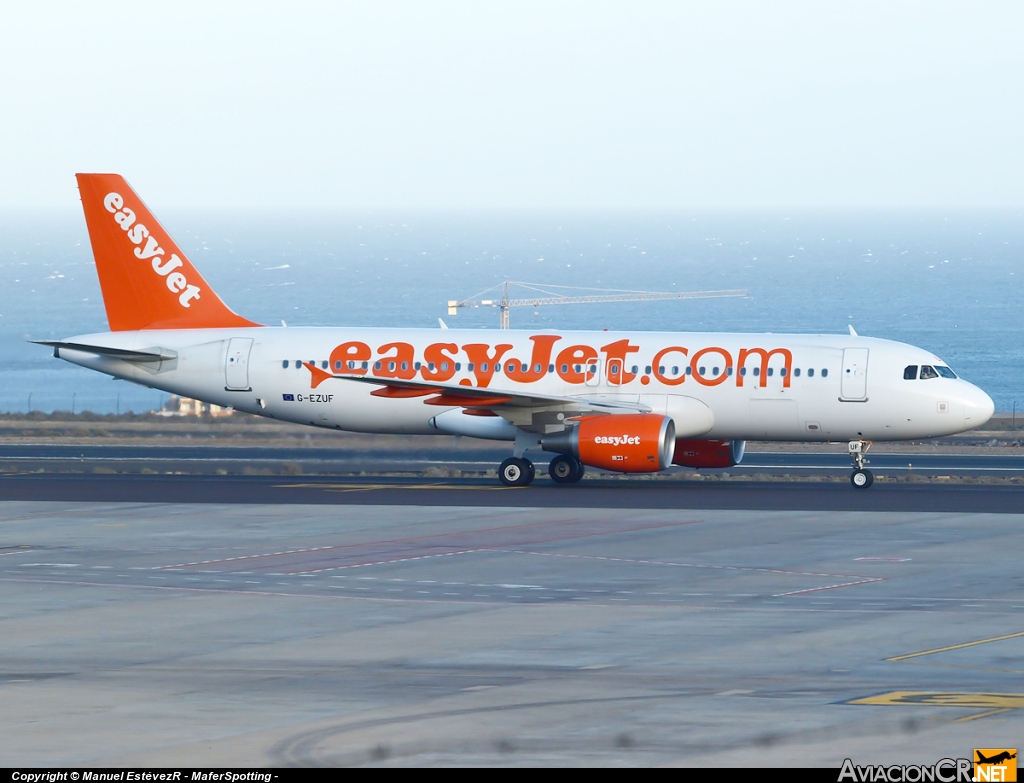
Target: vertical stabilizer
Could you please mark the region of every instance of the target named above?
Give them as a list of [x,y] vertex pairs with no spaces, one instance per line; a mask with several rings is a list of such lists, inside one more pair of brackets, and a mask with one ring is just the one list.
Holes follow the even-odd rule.
[[118,174],[77,174],[77,179],[109,324],[111,331],[162,329],[249,327],[258,325],[234,313],[222,302],[124,179]]

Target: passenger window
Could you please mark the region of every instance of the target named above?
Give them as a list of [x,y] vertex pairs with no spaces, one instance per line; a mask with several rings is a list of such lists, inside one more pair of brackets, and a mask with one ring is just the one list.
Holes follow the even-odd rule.
[[808,377],[813,377],[814,375],[814,370],[813,368],[809,368],[808,371]]
[[719,369],[718,367],[714,367],[712,371],[712,375],[716,377],[719,375]]
[[769,377],[774,375],[774,368],[769,367],[767,371],[767,374]]
[[388,364],[388,370],[392,372],[395,371],[396,367],[396,363],[394,361],[390,361]]
[[283,368],[286,369],[289,367],[289,360],[283,360],[282,365]]
[[746,368],[745,367],[741,367],[739,371],[740,376],[746,376],[747,372]]
[[329,365],[328,361],[324,360],[321,364],[321,368],[325,370],[327,370]]
[[758,367],[754,367],[753,370],[753,375],[755,376],[759,376],[760,372],[760,368]]
[[734,367],[730,366],[726,368],[726,373],[728,376],[732,376],[733,372],[733,368]]
[[637,374],[638,370],[638,366],[634,365],[633,365],[631,369],[632,374]]
[[408,371],[408,363],[407,361],[403,361],[401,365],[401,369],[404,371]]
[[828,372],[827,368],[823,368],[821,371],[821,375],[822,377],[826,377],[828,376]]
[[335,370],[338,371],[342,370],[343,368],[342,362],[340,360],[336,360],[334,364],[335,364]]
[[705,367],[701,366],[698,370],[699,375],[703,377],[705,374]]
[[679,374],[679,370],[678,366],[673,366],[672,369],[672,375],[677,375]]
[[535,366],[534,364],[534,373],[540,373],[541,371],[541,366],[540,364],[536,364]]
[[296,369],[301,369],[302,364],[301,361],[302,360],[295,360],[295,365]]
[[369,364],[367,361],[363,361],[362,364],[362,369],[367,371]]
[[481,366],[481,371],[483,372],[487,372],[489,367],[488,363],[482,363]]
[[460,362],[456,362],[455,365],[455,369],[456,371],[460,371],[461,369],[461,364]]
[[574,372],[578,373],[581,372],[581,365],[577,364],[575,365],[574,366]]
[[651,373],[652,369],[652,367],[650,366],[646,366],[645,369],[645,374],[649,375]]
[[916,365],[910,365],[905,368],[903,376],[904,380],[914,380],[917,378],[918,366]]
[[619,367],[618,364],[614,364],[610,367],[610,371],[612,375],[618,375],[619,371]]
[[414,370],[418,372],[421,368],[421,363],[417,361],[417,362],[414,363]]
[[920,373],[920,379],[931,379],[939,377],[938,373],[935,370],[932,366],[926,365],[922,365]]
[[554,364],[550,364],[548,368],[548,373],[553,373],[555,372],[555,368]]
[[787,369],[788,368],[784,367],[780,369],[780,376],[786,377],[787,373]]
[[382,363],[380,361],[376,361],[374,365],[374,369],[379,371],[382,367]]
[[474,370],[474,364],[472,363],[468,363],[467,366],[467,371],[469,372],[473,372]]
[[687,366],[686,369],[685,374],[688,375],[692,375],[693,369],[692,371],[692,366]]
[[945,366],[940,365],[936,365],[935,368],[936,370],[942,377],[955,379],[957,377],[953,371],[949,368]]
[[[562,364],[561,367],[561,373],[565,374],[568,373],[568,365],[566,364]],[[618,368],[613,367],[613,371],[614,371]]]
[[800,368],[795,368],[794,371],[794,376],[796,377],[800,377],[801,372]]
[[494,366],[494,370],[496,373],[500,373],[502,369],[502,365],[500,363],[496,363]]
[[659,366],[658,371],[659,375],[664,375],[665,373],[665,366]]
[[446,371],[450,368],[448,362],[442,362],[441,365],[441,369],[442,371]]
[[435,371],[435,366],[433,362],[429,362],[428,365],[428,369],[431,373]]

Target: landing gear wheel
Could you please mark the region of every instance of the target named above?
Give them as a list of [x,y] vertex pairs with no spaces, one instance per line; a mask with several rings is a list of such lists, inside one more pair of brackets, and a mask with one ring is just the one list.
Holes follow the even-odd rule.
[[522,487],[527,486],[534,480],[535,470],[531,461],[522,458],[512,457],[505,460],[501,465],[498,472],[500,481],[506,486],[513,487]]
[[854,488],[865,489],[870,487],[873,482],[873,475],[869,470],[863,469],[856,469],[851,476],[851,482]]
[[556,483],[565,484],[577,483],[582,477],[584,473],[583,465],[575,457],[568,455],[560,455],[551,460],[549,467],[549,473],[551,477]]

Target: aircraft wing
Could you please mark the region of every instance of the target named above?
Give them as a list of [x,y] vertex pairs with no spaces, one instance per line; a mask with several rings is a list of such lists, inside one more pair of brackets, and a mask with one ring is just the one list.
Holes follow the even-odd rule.
[[583,415],[650,412],[650,407],[640,403],[592,399],[585,397],[552,396],[506,389],[495,389],[440,382],[383,378],[354,375],[331,374],[308,363],[303,363],[311,372],[314,389],[324,381],[332,379],[378,386],[370,395],[387,398],[409,398],[424,397],[424,404],[448,407],[460,407],[490,411],[527,430],[536,427],[542,429],[544,425],[562,421],[557,414]]

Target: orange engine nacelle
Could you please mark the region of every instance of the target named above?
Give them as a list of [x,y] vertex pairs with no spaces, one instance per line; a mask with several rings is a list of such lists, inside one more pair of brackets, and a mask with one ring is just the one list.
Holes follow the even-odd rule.
[[745,448],[745,441],[723,441],[689,440],[680,439],[676,441],[674,450],[673,463],[679,465],[695,468],[728,468],[740,463],[743,457]]
[[675,440],[675,425],[671,418],[655,414],[592,415],[580,419],[577,425],[561,432],[545,435],[541,441],[542,448],[548,451],[573,455],[586,465],[624,473],[643,473],[664,470],[671,464]]

